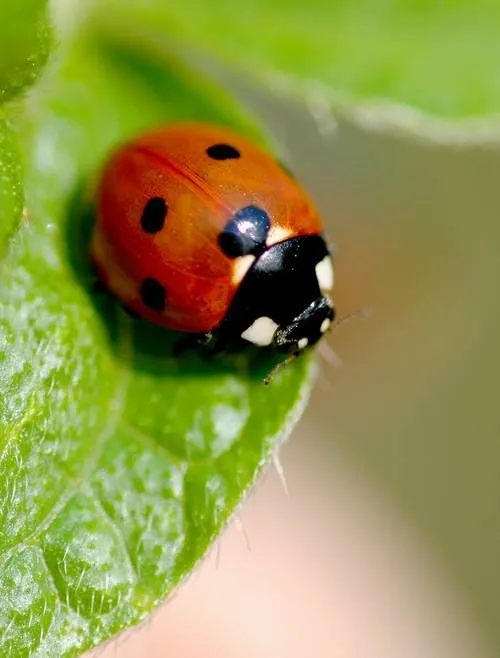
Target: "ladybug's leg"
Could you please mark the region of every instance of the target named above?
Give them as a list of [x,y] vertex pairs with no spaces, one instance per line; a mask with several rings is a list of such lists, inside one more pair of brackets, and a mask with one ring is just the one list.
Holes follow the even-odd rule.
[[300,356],[303,352],[303,350],[293,352],[287,355],[286,358],[278,362],[269,372],[265,377],[263,381],[264,386],[268,386],[272,383],[277,372],[286,367],[287,367]]

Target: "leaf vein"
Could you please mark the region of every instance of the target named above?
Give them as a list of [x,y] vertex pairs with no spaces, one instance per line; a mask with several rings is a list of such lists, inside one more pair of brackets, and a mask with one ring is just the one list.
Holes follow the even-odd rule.
[[169,449],[165,444],[157,442],[153,437],[143,430],[128,422],[122,420],[120,423],[122,428],[129,433],[138,441],[145,446],[154,450],[159,450],[167,455],[167,457],[179,465],[183,465],[187,467],[188,461],[187,459],[179,456]]
[[136,585],[139,580],[139,577],[137,571],[137,566],[131,552],[125,537],[119,525],[107,511],[105,506],[97,493],[94,489],[89,487],[87,494],[90,498],[91,497],[99,512],[106,522],[110,524],[119,537],[121,547],[130,564],[134,579]]

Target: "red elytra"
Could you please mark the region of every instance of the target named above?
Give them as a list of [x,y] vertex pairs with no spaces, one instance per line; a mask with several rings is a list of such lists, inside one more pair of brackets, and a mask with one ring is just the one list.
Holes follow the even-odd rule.
[[[253,206],[263,208],[272,219],[272,228],[278,238],[322,232],[321,221],[309,197],[302,187],[288,175],[274,158],[244,138],[224,128],[214,126],[188,124],[169,126],[147,133],[127,143],[112,154],[104,169],[97,194],[97,220],[92,243],[92,256],[98,272],[108,288],[130,308],[151,321],[173,329],[191,332],[206,332],[218,325],[230,305],[239,283],[234,274],[234,260],[224,255],[218,244],[218,236],[230,218],[242,207]],[[167,291],[168,300],[161,314],[145,305],[141,298],[139,285],[145,277],[160,281]],[[144,231],[140,223],[146,203],[151,198],[165,199],[167,209],[164,226],[153,234]],[[206,151],[216,145],[231,146],[240,156],[213,160]]]

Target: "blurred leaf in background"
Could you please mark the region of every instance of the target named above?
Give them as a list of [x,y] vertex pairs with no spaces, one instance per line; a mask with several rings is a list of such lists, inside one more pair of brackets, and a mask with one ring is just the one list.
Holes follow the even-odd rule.
[[[103,22],[133,25],[137,35],[147,28],[162,29],[174,37],[173,44],[189,44],[198,53],[217,57],[231,67],[238,67],[273,89],[281,88],[306,99],[322,94],[333,104],[371,105],[378,110],[392,109],[393,122],[399,121],[398,106],[408,106],[432,115],[451,119],[499,114],[500,100],[497,65],[500,55],[498,32],[500,5],[494,0],[445,0],[438,2],[415,0],[317,0],[310,2],[299,0],[254,0],[239,6],[230,0],[207,3],[202,0],[192,0],[188,3],[159,3],[155,0],[131,0],[125,4],[112,0],[104,12],[98,11]],[[109,11],[110,6],[116,7],[115,13]]]

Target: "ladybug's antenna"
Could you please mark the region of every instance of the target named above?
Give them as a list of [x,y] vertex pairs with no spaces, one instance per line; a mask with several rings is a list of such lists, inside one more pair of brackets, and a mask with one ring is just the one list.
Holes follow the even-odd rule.
[[286,367],[295,360],[298,356],[299,352],[294,352],[289,354],[285,359],[277,363],[268,374],[263,381],[264,386],[271,384],[277,372]]
[[[318,352],[328,364],[336,368],[341,367],[343,362],[333,349],[327,342],[323,341],[318,345]],[[340,327],[353,319],[360,318],[367,318],[371,313],[371,307],[366,307],[350,313],[343,316],[332,325],[330,330],[332,333]]]
[[[347,314],[338,319],[331,327],[332,332],[353,319],[358,318],[366,318],[370,316],[371,312],[371,307],[366,307]],[[325,342],[321,342],[318,347],[318,351],[325,360],[331,365],[335,367],[340,367],[342,363],[341,359],[331,347]],[[299,356],[300,352],[293,352],[283,360],[277,363],[263,380],[265,386],[271,384],[277,372],[289,365]]]
[[352,312],[347,314],[339,318],[332,326],[332,331],[336,331],[339,327],[352,320],[358,318],[365,319],[371,315],[372,311],[372,307],[365,307]]

